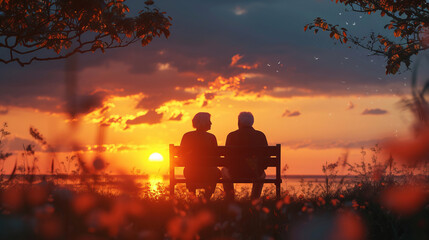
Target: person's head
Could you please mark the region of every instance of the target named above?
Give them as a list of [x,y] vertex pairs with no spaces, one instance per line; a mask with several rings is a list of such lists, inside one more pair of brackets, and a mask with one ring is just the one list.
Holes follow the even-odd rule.
[[193,127],[197,129],[198,130],[207,131],[211,129],[211,126],[212,124],[210,120],[210,114],[206,112],[199,112],[193,117],[192,121]]
[[238,124],[239,128],[242,127],[252,127],[254,122],[254,118],[251,112],[241,112],[238,116]]

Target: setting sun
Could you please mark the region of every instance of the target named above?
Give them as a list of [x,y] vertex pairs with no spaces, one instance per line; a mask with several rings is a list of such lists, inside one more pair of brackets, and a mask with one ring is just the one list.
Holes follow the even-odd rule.
[[149,158],[149,161],[152,161],[159,162],[164,160],[163,156],[159,153],[155,153],[157,152],[153,153],[149,156],[148,160]]

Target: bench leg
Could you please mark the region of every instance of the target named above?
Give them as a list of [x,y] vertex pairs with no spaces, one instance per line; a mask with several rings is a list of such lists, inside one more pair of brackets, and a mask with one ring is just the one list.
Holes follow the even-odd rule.
[[256,199],[260,198],[263,186],[263,182],[257,181],[258,182],[253,182],[252,190],[251,195],[251,199]]
[[174,197],[174,192],[175,184],[170,182],[170,196],[171,198]]
[[232,181],[226,181],[222,183],[225,195],[225,199],[229,201],[232,200],[234,200],[234,196],[235,194],[234,189],[234,185]]
[[279,199],[280,199],[280,184],[278,183],[276,183],[276,198]]

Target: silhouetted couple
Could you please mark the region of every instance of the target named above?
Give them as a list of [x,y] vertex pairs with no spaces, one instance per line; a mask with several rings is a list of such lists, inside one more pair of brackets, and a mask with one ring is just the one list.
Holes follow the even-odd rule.
[[217,148],[217,141],[215,136],[207,131],[211,129],[210,113],[202,112],[196,114],[192,120],[193,127],[197,129],[184,134],[181,142],[182,156],[185,162],[184,175],[186,179],[186,184],[189,191],[195,193],[196,188],[205,188],[204,197],[209,199],[215,190],[217,181],[222,177],[224,180],[224,188],[226,199],[230,200],[234,199],[234,188],[233,184],[235,179],[253,179],[253,184],[251,198],[259,198],[262,190],[266,166],[264,163],[267,157],[266,148],[268,146],[266,138],[262,132],[258,131],[253,128],[254,118],[250,112],[241,112],[238,117],[238,130],[229,133],[226,140],[226,150],[225,158],[226,166],[221,171],[217,168],[219,161],[219,156]]

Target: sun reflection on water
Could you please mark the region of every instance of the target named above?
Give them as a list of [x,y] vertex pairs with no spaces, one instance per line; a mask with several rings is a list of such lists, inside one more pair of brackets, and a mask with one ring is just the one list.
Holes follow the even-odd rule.
[[163,183],[163,179],[162,176],[158,175],[150,175],[148,180],[150,188],[150,191],[157,194],[160,194],[160,185],[164,184]]

